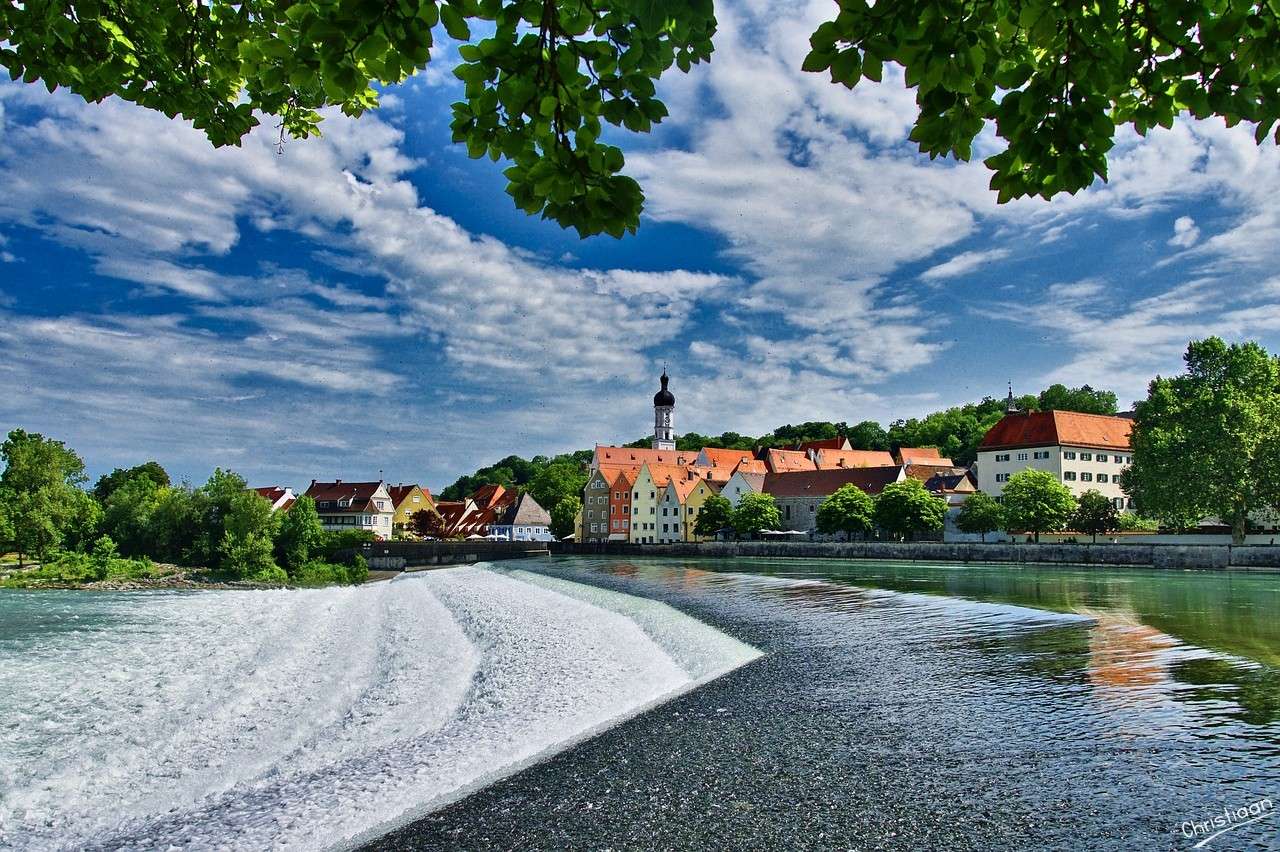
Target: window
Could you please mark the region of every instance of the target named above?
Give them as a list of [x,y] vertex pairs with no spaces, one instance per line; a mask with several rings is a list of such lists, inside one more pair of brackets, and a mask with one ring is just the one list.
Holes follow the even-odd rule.
[[371,523],[370,516],[366,515],[362,515],[362,524],[367,525]]
[[655,499],[655,492],[651,491],[650,494],[650,499]]
[[634,507],[632,511],[634,513],[638,513],[638,507]]
[[666,533],[667,531],[668,533],[668,524],[664,523],[662,526],[662,532]]
[[640,495],[638,490],[633,493],[633,498],[638,499]]
[[621,500],[621,492],[614,492],[614,499],[617,500]]
[[590,525],[590,530],[593,534],[598,532],[598,525],[594,523]]
[[1063,451],[1063,458],[1067,460],[1074,460],[1078,457],[1075,451]]
[[656,508],[651,506],[650,508],[650,512],[651,516],[656,514]]
[[1096,461],[1104,463],[1109,460],[1107,454],[1099,453],[1096,457]]
[[995,459],[996,462],[1006,462],[1010,460],[1010,454],[1005,453],[1003,454],[996,454]]
[[688,507],[687,510],[687,514],[692,516],[695,512],[695,508],[693,507]]
[[1089,472],[1082,472],[1080,475],[1080,480],[1086,482],[1090,482],[1093,478],[1093,474]]
[[1063,474],[1064,481],[1074,481],[1078,478],[1076,472],[1072,471],[1065,471]]
[[1135,504],[1133,498],[1128,498],[1126,501],[1126,507],[1128,510],[1132,510],[1135,508]]
[[1085,461],[1092,461],[1093,457],[1093,454],[1088,452],[1080,452],[1080,460]]
[[785,508],[785,518],[789,520],[791,517],[791,506],[787,505]]
[[1109,480],[1109,475],[1105,473],[1098,473],[1097,476],[1097,481],[1101,483],[1107,483]]
[[1026,461],[1028,458],[1028,454],[1025,452],[1019,452],[1017,455],[1017,461]]
[[1049,459],[1049,451],[1033,451],[1033,458],[1037,460],[1042,459]]
[[809,506],[809,510],[810,514],[814,514],[816,510],[814,504],[810,504]]
[[998,473],[995,477],[996,482],[1000,483],[1008,481],[1009,477],[1009,473]]
[[617,507],[611,504],[610,509],[610,513],[611,515],[616,514],[616,511]]
[[1125,498],[1118,498],[1113,498],[1112,502],[1113,506],[1118,510],[1124,509]]
[[421,496],[416,494],[412,496],[412,502],[415,503],[420,503],[421,501]]

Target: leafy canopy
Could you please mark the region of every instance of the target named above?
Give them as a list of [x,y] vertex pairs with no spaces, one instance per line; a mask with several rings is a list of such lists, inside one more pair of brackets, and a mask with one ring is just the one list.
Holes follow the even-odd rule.
[[872,531],[874,524],[875,502],[872,497],[855,485],[850,483],[840,487],[819,505],[816,517],[817,531],[826,534],[843,532],[850,537],[855,533],[866,533]]
[[1250,514],[1260,509],[1280,506],[1280,362],[1255,343],[1231,344],[1213,337],[1190,344],[1185,354],[1186,372],[1170,378],[1158,377],[1150,383],[1147,399],[1136,404],[1131,439],[1134,463],[1122,473],[1122,487],[1134,499],[1140,511],[1183,529],[1207,517],[1217,517],[1232,528],[1235,542],[1242,543]]
[[1005,526],[1010,530],[1033,532],[1036,542],[1042,532],[1052,532],[1066,527],[1076,508],[1076,499],[1069,489],[1058,481],[1054,474],[1046,471],[1028,468],[1012,475],[1004,488],[1002,494]]
[[1118,512],[1111,500],[1095,489],[1089,489],[1079,496],[1075,512],[1070,522],[1071,528],[1078,532],[1090,534],[1095,542],[1098,534],[1112,531],[1119,528]]
[[887,485],[875,499],[874,518],[877,526],[897,537],[909,537],[915,533],[943,529],[947,508],[946,500],[930,493],[918,479],[907,479]]
[[465,144],[470,157],[507,160],[507,191],[520,209],[549,218],[586,236],[603,232],[618,237],[637,228],[643,198],[639,185],[623,174],[623,151],[600,140],[607,125],[645,133],[668,112],[655,95],[655,80],[674,64],[683,71],[710,57],[715,23],[711,0],[271,0],[174,2],[170,0],[96,0],[66,4],[30,0],[0,4],[0,61],[15,79],[66,87],[93,102],[113,95],[168,115],[189,118],[216,146],[235,145],[266,115],[278,118],[280,140],[318,135],[322,109],[332,106],[353,117],[379,104],[378,86],[400,82],[426,65],[440,35],[461,43],[455,75],[465,86],[465,98],[452,106],[453,141]]
[[772,495],[752,492],[743,495],[733,512],[731,524],[739,536],[754,536],[767,529],[773,530],[781,527],[781,516]]
[[732,528],[734,508],[731,502],[726,498],[717,494],[708,496],[697,513],[693,532],[695,536],[707,538],[716,536],[723,530]]
[[1241,121],[1257,122],[1256,141],[1263,142],[1280,116],[1277,82],[1280,75],[1280,12],[1270,3],[1178,2],[1171,0],[1101,0],[1095,3],[1062,3],[1051,0],[922,0],[868,4],[867,0],[839,0],[839,14],[814,32],[804,70],[829,73],[832,81],[853,88],[864,78],[879,81],[886,61],[903,66],[907,85],[915,88],[919,114],[910,136],[930,158],[948,155],[969,161],[975,138],[990,121],[1005,148],[983,161],[993,172],[990,184],[1001,202],[1024,196],[1051,197],[1061,192],[1073,193],[1108,175],[1106,159],[1118,125],[1131,124],[1140,135],[1157,126],[1169,127],[1183,110],[1201,118],[1218,114],[1231,126]]
[[567,495],[554,505],[550,513],[551,520],[550,527],[552,534],[558,539],[562,539],[574,533],[577,516],[582,507],[581,500],[575,495]]
[[984,542],[986,534],[1000,529],[1003,522],[1003,513],[1000,504],[985,492],[977,491],[967,497],[956,516],[956,527],[962,532],[981,535]]

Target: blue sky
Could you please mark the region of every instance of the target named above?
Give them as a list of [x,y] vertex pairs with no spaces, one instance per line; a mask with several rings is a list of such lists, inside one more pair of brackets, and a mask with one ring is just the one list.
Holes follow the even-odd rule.
[[305,485],[313,478],[413,480],[435,487],[508,453],[553,453],[639,437],[651,427],[650,399],[664,360],[672,371],[678,430],[759,432],[802,419],[889,420],[1004,391],[1006,380],[1027,393],[1054,381],[1110,387],[1128,404],[1156,372],[1176,372],[1187,340],[1212,333],[1280,348],[1280,151],[1252,142],[1252,128],[1189,121],[1143,139],[1124,131],[1111,159],[1111,180],[1074,197],[996,205],[980,157],[996,149],[994,137],[981,136],[973,164],[927,160],[906,140],[915,106],[898,73],[852,92],[799,70],[811,30],[831,13],[822,3],[721,2],[714,61],[659,85],[672,116],[649,136],[617,136],[649,200],[638,236],[586,240],[513,209],[503,191],[502,164],[471,160],[448,140],[449,105],[457,96],[447,51],[358,122],[332,115],[320,140],[292,143],[277,156],[269,126],[236,149],[214,150],[187,125],[115,101],[95,105],[18,82],[0,88],[0,427],[24,426],[68,441],[96,473],[155,457],[179,476],[201,482],[215,465],[236,469],[256,484]]

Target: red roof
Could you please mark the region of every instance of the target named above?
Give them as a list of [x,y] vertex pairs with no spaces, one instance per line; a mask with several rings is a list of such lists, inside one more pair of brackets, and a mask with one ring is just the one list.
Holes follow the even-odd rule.
[[[418,488],[417,484],[401,484],[393,486],[388,486],[388,490],[395,506],[399,507],[401,503],[409,497],[414,488]],[[427,501],[430,502],[430,496],[428,491],[424,488],[422,492]]]
[[927,464],[952,465],[951,459],[941,456],[937,447],[910,448],[902,446],[894,454],[895,459],[901,464],[909,464],[916,463]]
[[686,465],[691,464],[696,460],[697,454],[684,451],[673,451],[638,448],[631,448],[597,445],[593,462],[594,468],[609,465],[633,466],[638,467],[644,463]]
[[[353,513],[367,511],[380,511],[372,502],[372,498],[383,483],[379,481],[367,482],[346,482],[339,480],[332,482],[323,482],[313,481],[305,494],[317,502],[317,508],[324,512],[342,512]],[[345,502],[349,505],[338,505]]]
[[881,466],[834,470],[802,471],[767,475],[764,480],[763,491],[776,497],[827,497],[846,484],[853,484],[870,495],[878,494],[885,486],[899,480],[900,468],[896,466]]
[[809,441],[794,445],[792,449],[796,451],[805,452],[822,449],[829,450],[842,450],[850,448],[847,438],[837,437],[837,438]]
[[744,460],[754,459],[753,451],[707,447],[704,447],[701,452],[705,454],[712,467],[724,467],[732,469]]
[[888,451],[852,450],[843,450],[821,449],[816,454],[816,465],[819,470],[846,469],[866,467],[882,467],[897,465],[892,456]]
[[752,473],[763,474],[769,472],[765,462],[752,458],[745,458],[733,470],[733,472]]
[[980,445],[981,450],[1011,449],[1060,445],[1102,449],[1129,450],[1132,421],[1126,418],[1064,411],[1020,412],[1007,414],[986,433]]
[[278,486],[271,486],[267,487],[259,487],[251,489],[268,501],[274,506],[286,495],[288,489]]
[[767,451],[765,461],[769,472],[778,473],[816,469],[814,462],[804,451],[796,450],[785,450],[772,448]]

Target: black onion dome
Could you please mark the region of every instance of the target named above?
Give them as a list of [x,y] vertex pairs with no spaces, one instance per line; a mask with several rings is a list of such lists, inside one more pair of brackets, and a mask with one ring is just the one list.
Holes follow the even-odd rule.
[[661,384],[661,389],[654,397],[654,406],[674,406],[675,402],[674,396],[668,389],[669,378],[665,371],[660,378]]

